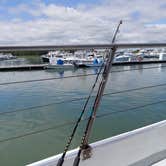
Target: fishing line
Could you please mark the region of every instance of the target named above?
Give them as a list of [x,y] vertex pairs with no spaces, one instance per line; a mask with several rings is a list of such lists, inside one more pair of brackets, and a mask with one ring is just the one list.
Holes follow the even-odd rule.
[[[83,74],[72,76],[65,76],[61,78],[62,77],[56,77],[46,78],[38,79],[30,80],[18,81],[8,82],[0,83],[0,86],[6,85],[21,84],[34,82],[38,82],[49,81],[61,79],[61,80],[63,79],[76,78],[90,76],[95,76],[99,73],[95,74],[92,74],[91,73],[87,74]],[[129,69],[121,70],[111,71],[110,73],[122,72],[135,71],[150,69],[161,68],[165,68],[166,66],[166,65],[164,66],[158,66],[146,67],[135,69]]]
[[[0,140],[0,143],[6,142],[14,140],[21,138],[25,138],[23,137],[39,134],[50,130],[54,130],[57,129],[61,127],[63,127],[74,124],[77,122],[75,121],[68,121],[70,122],[66,122],[66,123],[54,126],[43,129],[37,130],[32,132],[26,133],[22,135],[20,135],[13,137],[8,138]],[[150,110],[143,110],[145,109],[139,110],[139,108],[144,108],[148,106],[157,105],[157,104],[166,103],[166,100],[161,100],[159,101],[150,103],[143,105],[138,106],[131,108],[123,110],[116,111],[112,112],[104,113],[106,114],[97,115],[96,118],[101,118],[106,117],[111,115],[115,115],[120,113],[124,113],[132,111],[133,112],[152,111]],[[85,118],[80,121],[85,121],[89,119],[90,118]],[[133,111],[134,110],[136,111]]]

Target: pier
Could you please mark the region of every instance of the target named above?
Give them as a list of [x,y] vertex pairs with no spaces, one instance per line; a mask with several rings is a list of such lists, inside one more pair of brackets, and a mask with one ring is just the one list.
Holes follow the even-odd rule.
[[136,65],[149,64],[155,64],[166,63],[166,60],[154,60],[152,61],[142,61],[138,62],[140,61],[128,62],[119,62],[113,63],[113,66],[117,66],[120,65],[118,66],[129,65]]
[[21,71],[36,70],[44,70],[46,68],[46,64],[38,64],[34,65],[26,65],[12,66],[8,66],[0,67],[0,72],[3,71]]
[[[11,66],[4,66],[0,67],[0,72],[7,71],[22,71],[37,70],[45,70],[47,69],[47,65],[49,64],[32,64],[34,65],[30,64],[32,65],[27,65]],[[139,61],[133,62],[119,62],[113,63],[113,66],[125,66],[136,65],[151,64],[161,64],[166,63],[166,60],[157,60],[153,61],[145,61],[137,62]]]

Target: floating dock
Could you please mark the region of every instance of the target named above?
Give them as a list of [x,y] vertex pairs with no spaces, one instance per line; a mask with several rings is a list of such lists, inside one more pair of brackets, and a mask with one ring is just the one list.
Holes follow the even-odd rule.
[[21,71],[36,70],[42,70],[46,69],[46,66],[48,65],[44,64],[38,64],[34,65],[26,65],[12,66],[6,66],[0,67],[0,72],[3,71]]
[[[0,67],[0,72],[5,71],[22,71],[37,70],[43,70],[47,69],[48,64],[37,64],[33,65],[27,65],[11,66],[6,66]],[[136,65],[151,64],[157,64],[166,63],[166,60],[163,61],[157,60],[154,61],[150,61],[134,62],[119,62],[113,63],[113,66],[123,66]]]
[[136,65],[149,64],[155,64],[166,63],[166,60],[152,60],[154,61],[150,60],[152,61],[142,61],[138,62],[140,61],[130,62],[117,62],[113,63],[114,66],[118,65],[116,66],[121,65]]

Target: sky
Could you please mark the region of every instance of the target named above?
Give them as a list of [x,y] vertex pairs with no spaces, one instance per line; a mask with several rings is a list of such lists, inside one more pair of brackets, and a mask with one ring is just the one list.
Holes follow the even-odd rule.
[[114,32],[120,20],[124,20],[120,28],[116,42],[122,43],[147,42],[166,42],[166,0],[94,0],[24,0],[0,0],[0,45],[30,45],[73,44],[97,44],[110,43]]

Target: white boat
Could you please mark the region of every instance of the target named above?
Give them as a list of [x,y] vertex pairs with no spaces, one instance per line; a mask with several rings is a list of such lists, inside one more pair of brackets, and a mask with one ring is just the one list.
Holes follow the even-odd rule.
[[121,55],[116,57],[115,56],[114,62],[129,62],[130,60],[130,56],[126,55]]
[[73,62],[74,57],[68,57],[68,58],[66,57],[62,54],[57,55],[55,56],[52,54],[49,58],[49,63],[46,67],[46,68],[51,69],[73,69],[75,67],[72,62]]
[[43,62],[49,62],[49,58],[52,57],[56,57],[59,53],[59,51],[49,51],[48,53],[41,56]]
[[94,53],[90,53],[92,54],[87,54],[84,58],[76,60],[74,63],[75,66],[78,67],[99,67],[103,65],[104,61],[104,57],[102,55],[98,55]]
[[103,61],[103,57],[101,56],[95,56],[93,52],[89,52],[77,51],[74,54],[70,53],[54,52],[49,52],[49,54],[47,58],[49,59],[49,65],[46,66],[46,68],[66,68],[83,67],[97,67],[101,66]]
[[159,60],[164,61],[166,60],[166,53],[164,52],[163,52],[159,54]]
[[[79,166],[166,166],[166,120],[160,122],[144,127],[116,136],[109,138],[90,144],[91,148],[91,153],[88,159],[84,159],[82,155]],[[48,158],[28,165],[29,166],[56,166],[58,161],[62,154],[59,154]],[[68,152],[67,153],[63,166],[72,166],[75,158],[78,152],[78,149],[75,149]]]
[[47,54],[41,56],[43,62],[49,62],[49,58]]
[[143,60],[144,56],[143,54],[131,54],[125,53],[122,55],[116,56],[114,59],[115,64],[117,62],[141,62]]
[[0,53],[0,61],[5,60],[17,59],[16,58],[16,56],[14,56],[10,53],[4,54],[5,53]]

